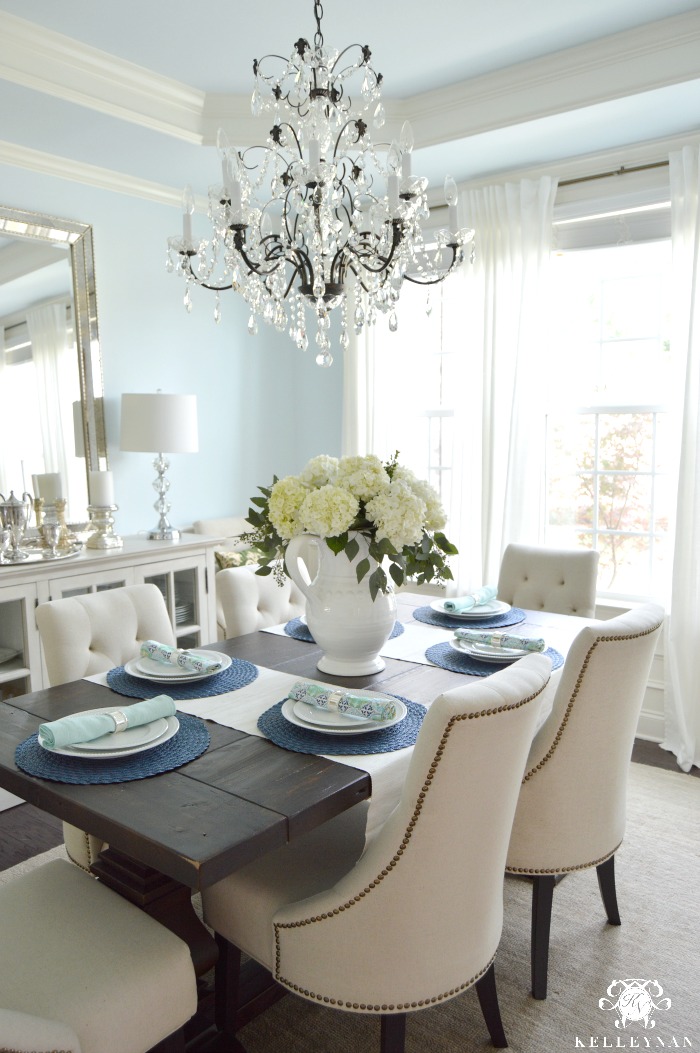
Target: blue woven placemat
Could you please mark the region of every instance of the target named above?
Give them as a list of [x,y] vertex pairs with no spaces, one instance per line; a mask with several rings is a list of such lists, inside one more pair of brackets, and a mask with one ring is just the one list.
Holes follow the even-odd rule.
[[85,785],[125,782],[141,779],[175,769],[201,755],[208,748],[210,737],[206,725],[199,717],[178,714],[180,727],[177,733],[169,740],[148,750],[122,758],[112,758],[100,760],[85,758],[75,758],[52,753],[39,746],[36,733],[16,746],[15,757],[16,765],[30,775],[57,782]]
[[107,683],[112,690],[122,695],[142,699],[152,698],[158,695],[166,694],[175,700],[188,700],[218,695],[241,688],[254,681],[258,675],[258,668],[253,664],[245,660],[233,659],[230,667],[212,676],[189,684],[164,681],[156,683],[131,676],[122,665],[109,670],[107,674]]
[[522,622],[527,618],[524,610],[513,606],[509,612],[495,616],[475,619],[456,618],[447,614],[443,614],[428,606],[418,608],[413,612],[413,616],[416,620],[444,628],[452,629],[461,628],[495,628],[514,625]]
[[[455,672],[477,676],[488,676],[506,667],[506,663],[496,663],[483,660],[455,651],[448,642],[433,645],[426,650],[425,655],[434,664]],[[563,656],[557,651],[550,647],[543,652],[551,661],[553,670],[559,668],[564,662]]]
[[415,703],[399,696],[392,696],[405,702],[408,711],[404,719],[391,727],[365,734],[351,735],[332,735],[305,729],[292,724],[282,715],[281,710],[286,699],[276,704],[258,718],[258,727],[270,741],[286,749],[301,753],[331,755],[352,755],[391,752],[414,744],[426,712],[426,707],[419,703]]
[[[287,635],[301,641],[310,642],[315,642],[307,625],[301,618],[294,618],[285,625],[284,630]],[[404,632],[404,625],[397,620],[388,639],[392,639],[400,635]]]

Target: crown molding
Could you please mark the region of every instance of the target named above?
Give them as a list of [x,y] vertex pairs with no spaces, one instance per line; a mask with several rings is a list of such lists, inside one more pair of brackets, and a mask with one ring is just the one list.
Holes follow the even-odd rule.
[[[0,140],[0,163],[106,190],[121,194],[125,194],[162,204],[180,207],[182,200],[182,188],[174,188],[150,181],[129,176],[104,168]],[[197,207],[206,212],[206,201],[203,197],[197,200]]]
[[0,12],[0,77],[20,85],[192,143],[202,143],[201,125],[205,93],[78,42],[68,37],[4,12]]
[[[410,115],[417,146],[427,147],[617,99],[700,78],[700,10],[676,16],[558,52],[404,100],[402,106]],[[391,115],[391,103],[386,112]]]
[[[388,120],[381,136],[389,141],[397,136],[403,120],[411,119],[418,149],[687,81],[700,79],[700,11],[692,11],[428,92],[400,100],[384,97]],[[251,118],[248,96],[207,94],[12,15],[0,12],[0,76],[13,82],[195,144],[213,145],[219,125],[226,128],[231,141],[241,146],[265,140],[265,118]]]

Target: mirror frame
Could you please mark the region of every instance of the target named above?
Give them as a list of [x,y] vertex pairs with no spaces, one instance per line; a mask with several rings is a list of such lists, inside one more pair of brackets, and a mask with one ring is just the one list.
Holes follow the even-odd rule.
[[25,239],[46,241],[69,247],[72,276],[74,307],[74,325],[78,362],[86,467],[86,473],[92,470],[104,470],[108,467],[107,448],[103,408],[103,383],[98,324],[92,227],[81,222],[58,218],[47,214],[0,206],[0,233]]

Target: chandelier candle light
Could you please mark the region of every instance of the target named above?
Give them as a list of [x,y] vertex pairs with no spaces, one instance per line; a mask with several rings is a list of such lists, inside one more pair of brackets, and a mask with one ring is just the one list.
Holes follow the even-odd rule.
[[[185,307],[190,312],[192,284],[216,291],[215,320],[220,321],[220,292],[231,289],[240,293],[250,306],[249,333],[256,334],[259,317],[282,333],[285,329],[301,351],[309,346],[307,311],[316,321],[317,364],[331,366],[330,312],[340,309],[340,345],[347,348],[351,323],[357,333],[375,322],[378,312],[388,313],[390,330],[398,328],[395,309],[404,280],[426,285],[440,283],[463,258],[463,246],[473,239],[473,230],[458,229],[457,188],[450,175],[444,180],[449,225],[426,241],[421,224],[428,218],[427,179],[412,175],[413,132],[406,121],[399,142],[373,145],[367,132],[370,120],[378,130],[386,121],[381,95],[382,75],[372,68],[370,47],[354,44],[339,52],[325,45],[321,28],[322,4],[315,0],[314,13],[317,27],[313,44],[300,37],[289,60],[273,54],[254,61],[253,116],[269,111],[273,121],[266,144],[239,151],[230,146],[223,130],[217,136],[223,182],[210,188],[208,216],[212,226],[209,241],[193,236],[194,194],[189,186],[184,191],[182,236],[169,238],[168,269],[177,271],[186,281]],[[355,289],[353,318],[349,318],[349,292]]]

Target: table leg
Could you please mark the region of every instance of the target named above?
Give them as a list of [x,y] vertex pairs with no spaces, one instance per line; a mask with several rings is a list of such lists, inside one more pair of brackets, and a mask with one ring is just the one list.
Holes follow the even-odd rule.
[[107,847],[91,867],[94,874],[106,884],[178,935],[189,945],[197,977],[201,976],[214,966],[218,953],[215,941],[198,917],[192,905],[192,892],[190,888],[169,878],[153,868],[145,865],[112,847]]

